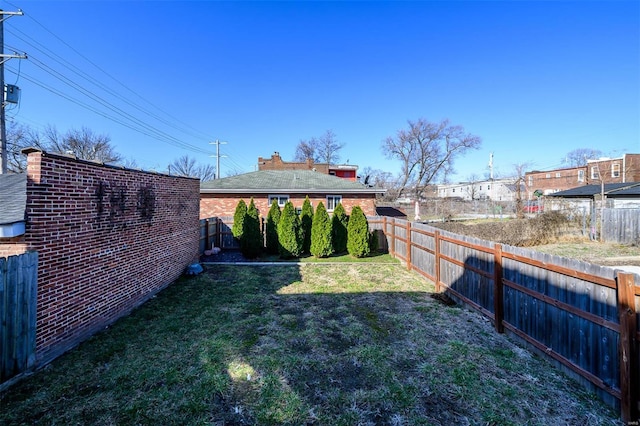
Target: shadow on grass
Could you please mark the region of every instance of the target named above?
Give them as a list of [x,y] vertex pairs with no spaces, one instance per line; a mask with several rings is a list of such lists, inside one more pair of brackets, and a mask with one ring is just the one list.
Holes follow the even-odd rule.
[[[118,321],[109,331],[96,336],[1,396],[0,424],[180,424],[259,425],[304,424],[335,425],[370,424],[523,424],[534,418],[542,424],[571,423],[608,417],[610,413],[572,387],[542,363],[494,332],[483,318],[455,307],[447,307],[428,297],[434,286],[395,264],[301,264],[282,266],[212,265],[197,277],[181,279],[129,316]],[[583,400],[585,405],[576,408],[575,399]]]

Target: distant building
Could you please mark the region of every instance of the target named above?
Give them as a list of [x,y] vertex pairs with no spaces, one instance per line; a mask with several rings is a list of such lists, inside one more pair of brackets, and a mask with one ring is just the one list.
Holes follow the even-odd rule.
[[275,170],[310,170],[325,174],[332,175],[341,178],[353,181],[357,181],[357,172],[358,166],[349,164],[335,165],[324,163],[316,163],[310,159],[304,162],[284,162],[278,152],[274,152],[270,158],[258,157],[258,171]]
[[468,201],[475,200],[512,201],[517,197],[516,190],[515,179],[511,178],[507,179],[498,179],[470,182],[463,182],[452,184],[441,184],[437,185],[437,197],[442,198],[457,198]]
[[640,181],[640,154],[626,154],[616,158],[603,158],[592,160],[588,160],[585,166],[566,168],[544,171],[533,171],[525,173],[526,199],[534,199],[537,194],[548,195],[582,186],[591,185],[636,182]]

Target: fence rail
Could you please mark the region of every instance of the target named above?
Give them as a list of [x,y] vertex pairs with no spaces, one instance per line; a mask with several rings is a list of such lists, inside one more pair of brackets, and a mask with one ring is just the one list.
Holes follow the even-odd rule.
[[4,383],[35,365],[36,318],[37,294],[38,256],[37,252],[29,252],[6,258],[0,256],[0,384]]
[[637,276],[588,263],[458,235],[425,225],[404,220],[383,217],[369,220],[383,230],[389,252],[395,257],[404,261],[409,269],[414,270],[433,281],[437,291],[444,291],[453,298],[477,310],[490,319],[499,333],[507,331],[521,339],[574,374],[584,384],[595,389],[604,400],[620,407],[622,418],[626,421],[637,420],[639,359],[636,344],[640,339],[638,327],[638,312],[640,308],[640,287],[636,286]]

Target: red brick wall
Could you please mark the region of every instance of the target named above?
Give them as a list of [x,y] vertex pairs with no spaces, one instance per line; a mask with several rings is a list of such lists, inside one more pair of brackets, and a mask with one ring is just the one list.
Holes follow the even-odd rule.
[[40,152],[33,152],[28,155],[27,212],[26,243],[39,252],[36,348],[39,362],[47,362],[136,307],[180,276],[187,265],[198,258],[199,223],[198,218],[199,180],[117,168]]
[[16,237],[10,238],[0,238],[0,257],[6,257],[21,254],[27,251],[28,249],[27,245],[24,240],[24,235]]
[[[236,207],[240,199],[243,199],[248,205],[252,195],[244,194],[201,194],[200,205],[200,219],[215,217],[233,216]],[[354,206],[359,205],[367,216],[375,216],[375,195],[360,195],[342,194],[342,203],[348,215]],[[266,218],[270,207],[268,204],[268,194],[254,195],[254,203],[258,209],[261,216]],[[301,208],[307,194],[288,194],[290,200],[296,207]],[[308,196],[315,210],[315,208],[321,200],[326,207],[326,195],[317,194]]]

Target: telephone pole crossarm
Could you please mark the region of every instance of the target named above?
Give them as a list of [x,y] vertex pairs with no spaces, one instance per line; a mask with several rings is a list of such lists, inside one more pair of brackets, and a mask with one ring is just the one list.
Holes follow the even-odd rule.
[[26,54],[22,55],[16,54],[0,54],[0,65],[4,64],[6,62],[10,59],[28,59],[27,55]]

